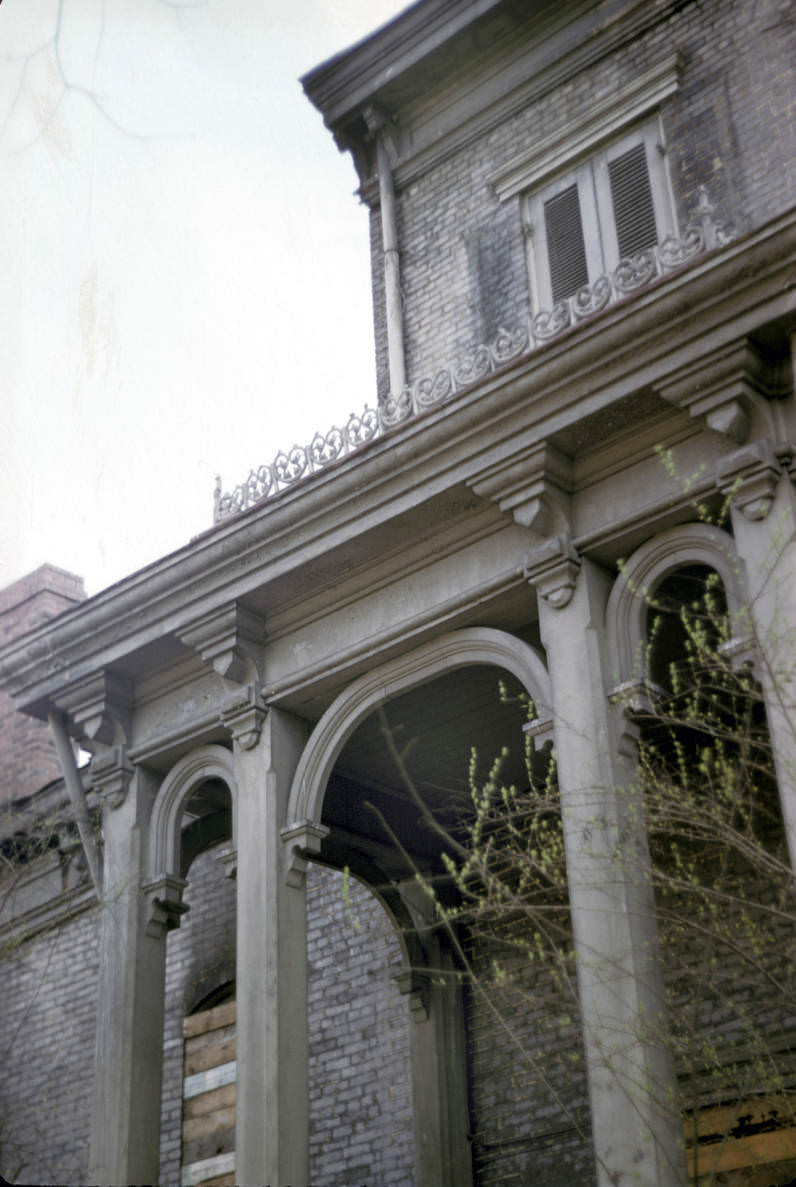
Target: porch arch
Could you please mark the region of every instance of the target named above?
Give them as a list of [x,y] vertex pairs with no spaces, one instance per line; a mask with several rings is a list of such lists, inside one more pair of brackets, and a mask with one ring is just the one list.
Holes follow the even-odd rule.
[[158,792],[151,816],[149,836],[149,854],[150,876],[154,879],[166,874],[180,877],[180,856],[181,818],[185,806],[196,787],[207,780],[218,779],[226,785],[230,793],[232,812],[232,845],[236,846],[237,824],[237,791],[234,772],[233,756],[229,750],[217,744],[210,744],[198,748],[182,758],[169,771]]
[[734,633],[742,637],[749,633],[749,626],[743,622],[747,604],[742,561],[737,555],[733,538],[720,528],[704,523],[691,523],[670,529],[641,545],[628,560],[614,583],[606,608],[606,625],[608,653],[615,666],[614,676],[616,685],[636,681],[643,678],[646,629],[647,596],[670,574],[688,565],[701,564],[715,570],[722,582]]
[[503,669],[515,676],[533,699],[538,720],[550,720],[552,699],[548,674],[544,662],[533,648],[516,637],[497,629],[475,627],[450,632],[374,669],[360,677],[340,693],[319,720],[308,741],[296,770],[289,797],[287,819],[292,825],[307,822],[320,824],[325,791],[336,760],[346,742],[360,723],[377,707],[398,695],[455,669],[473,665],[492,665]]

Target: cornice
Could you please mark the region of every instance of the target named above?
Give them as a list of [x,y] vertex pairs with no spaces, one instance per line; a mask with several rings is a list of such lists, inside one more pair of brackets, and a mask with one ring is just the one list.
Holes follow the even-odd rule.
[[310,574],[313,561],[451,487],[476,478],[500,442],[537,444],[579,419],[645,387],[652,387],[694,359],[757,330],[761,325],[793,315],[796,302],[792,274],[796,221],[792,212],[674,274],[496,372],[429,413],[409,421],[329,470],[215,526],[182,548],[6,647],[0,655],[0,677],[23,708],[40,709],[61,690],[168,634],[178,634],[205,614],[211,614],[262,586],[302,567]]

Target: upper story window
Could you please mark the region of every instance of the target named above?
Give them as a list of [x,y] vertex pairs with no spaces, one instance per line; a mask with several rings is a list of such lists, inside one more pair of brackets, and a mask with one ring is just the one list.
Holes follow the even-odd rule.
[[658,119],[654,120],[626,135],[524,198],[524,217],[528,238],[528,261],[534,310],[549,309],[615,269],[621,261],[653,247],[674,231],[671,197]]

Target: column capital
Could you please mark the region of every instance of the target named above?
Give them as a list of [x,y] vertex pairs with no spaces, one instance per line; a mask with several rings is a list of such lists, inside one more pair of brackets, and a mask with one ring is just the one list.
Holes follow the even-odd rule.
[[249,684],[235,690],[223,702],[220,712],[221,722],[229,731],[235,743],[245,750],[253,749],[258,743],[268,707],[256,684]]
[[329,833],[328,828],[313,821],[305,820],[286,827],[279,832],[287,852],[285,879],[288,885],[300,888],[304,885],[309,857],[320,852],[322,842]]
[[719,460],[717,464],[717,481],[720,488],[732,501],[748,521],[759,521],[767,517],[775,498],[777,486],[782,470],[771,441],[763,439],[740,449]]
[[547,540],[527,554],[524,565],[524,575],[527,581],[536,588],[539,595],[554,609],[563,609],[571,600],[581,565],[581,559],[568,533],[563,533]]
[[154,938],[163,938],[168,931],[179,927],[182,915],[190,908],[181,900],[188,881],[172,875],[162,874],[161,876],[144,884],[142,888],[146,904],[146,915],[145,930],[147,935]]
[[103,802],[113,809],[117,809],[122,806],[126,798],[129,786],[135,772],[134,766],[129,760],[126,747],[118,746],[104,749],[95,753],[90,766],[91,785],[98,791]]
[[261,681],[263,677],[265,627],[263,618],[234,601],[218,609],[211,611],[178,631],[178,636],[184,644],[199,653],[203,661],[224,678],[241,685]]

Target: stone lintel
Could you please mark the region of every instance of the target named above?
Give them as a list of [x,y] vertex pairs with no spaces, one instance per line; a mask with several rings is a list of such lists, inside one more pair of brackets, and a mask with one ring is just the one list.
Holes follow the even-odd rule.
[[178,632],[180,640],[187,646],[198,652],[205,663],[210,664],[218,674],[235,683],[244,684],[261,681],[263,673],[265,628],[264,620],[235,601],[207,614]]

